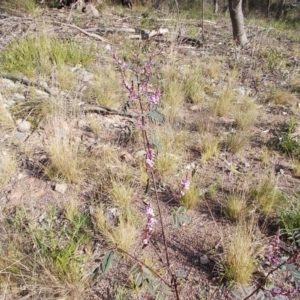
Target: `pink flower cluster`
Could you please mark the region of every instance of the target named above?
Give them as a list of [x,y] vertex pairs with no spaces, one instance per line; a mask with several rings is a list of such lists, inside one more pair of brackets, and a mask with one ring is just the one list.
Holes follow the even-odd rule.
[[146,158],[146,166],[148,169],[152,169],[154,166],[154,164],[155,154],[153,149],[149,149],[145,156]]
[[188,189],[189,189],[190,185],[190,180],[188,179],[188,175],[186,174],[185,178],[182,179],[180,186],[178,191],[174,193],[174,197],[177,198],[183,197]]
[[160,89],[157,87],[154,93],[152,93],[148,99],[148,104],[151,105],[157,105],[159,103],[160,97]]
[[266,256],[265,263],[269,265],[275,265],[275,266],[279,264],[279,259],[278,259],[280,255],[279,249],[280,241],[280,230],[278,230],[276,234],[272,240],[270,245],[267,247],[266,252]]
[[287,288],[273,287],[272,289],[265,291],[264,295],[269,298],[270,297],[275,297],[280,295],[288,297],[291,295],[295,294],[297,291],[297,289],[295,288]]
[[119,59],[116,55],[117,54],[113,54],[113,57],[115,61],[120,68],[121,72],[122,86],[128,90],[128,97],[130,101],[134,101],[138,99],[137,95],[134,88],[133,83],[131,85],[126,81],[125,76],[125,72],[128,67],[128,65],[124,62]]
[[147,216],[147,223],[143,233],[143,243],[144,245],[148,245],[150,241],[151,235],[153,231],[155,224],[156,226],[157,221],[152,207],[151,204],[148,204],[145,209],[145,213]]

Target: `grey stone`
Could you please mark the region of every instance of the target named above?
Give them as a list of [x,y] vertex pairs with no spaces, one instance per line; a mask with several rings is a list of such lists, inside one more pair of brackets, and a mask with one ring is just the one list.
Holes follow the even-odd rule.
[[204,255],[200,257],[200,262],[203,266],[204,265],[209,263],[209,260],[207,256],[205,255]]
[[17,130],[20,132],[26,132],[30,131],[31,127],[31,126],[30,122],[27,121],[23,119],[17,119],[16,122]]
[[65,193],[67,189],[67,184],[62,183],[60,184],[56,184],[55,187],[55,191],[56,191],[61,194],[65,194]]

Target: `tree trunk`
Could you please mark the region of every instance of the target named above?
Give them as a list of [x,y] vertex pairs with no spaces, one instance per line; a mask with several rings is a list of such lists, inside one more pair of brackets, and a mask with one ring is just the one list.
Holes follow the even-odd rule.
[[279,19],[281,18],[282,14],[286,9],[286,0],[281,0],[281,2],[279,6],[277,11],[276,18]]
[[218,0],[214,0],[214,14],[217,14],[218,12]]
[[272,1],[273,0],[268,0],[267,13],[267,18],[270,18],[270,12]]
[[248,41],[244,27],[244,19],[242,9],[242,0],[228,0],[228,3],[230,14],[232,25],[233,33],[233,37],[237,44],[241,45],[243,48],[247,43],[248,45]]

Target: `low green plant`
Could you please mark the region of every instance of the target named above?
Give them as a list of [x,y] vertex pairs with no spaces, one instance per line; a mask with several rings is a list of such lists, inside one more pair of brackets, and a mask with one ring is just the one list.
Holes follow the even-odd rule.
[[282,129],[277,131],[276,135],[277,135],[276,145],[275,145],[277,149],[278,150],[292,157],[299,158],[300,156],[300,139],[298,135],[293,135],[295,129],[297,124],[296,125],[295,119],[291,119],[288,124],[284,124],[283,128]]
[[61,230],[55,227],[54,217],[53,213],[49,215],[48,228],[38,230],[35,234],[36,245],[43,257],[51,263],[50,268],[54,268],[54,271],[60,279],[70,283],[74,283],[79,282],[82,278],[82,274],[81,263],[85,260],[85,256],[78,253],[79,248],[90,240],[88,228],[88,220],[86,216],[82,214],[78,214],[69,224],[61,229]]
[[300,229],[300,203],[299,205],[298,203],[287,209],[281,213],[280,218],[282,224],[285,232],[289,234],[290,234],[295,230]]
[[16,10],[30,13],[34,13],[36,10],[36,1],[34,0],[25,0],[21,1],[15,0],[5,0],[0,2],[0,8],[1,6],[4,10],[8,9],[12,9]]
[[0,59],[1,63],[0,70],[11,73],[23,73],[29,76],[36,74],[50,74],[52,71],[53,65],[60,67],[66,64],[73,66],[79,64],[86,66],[90,63],[95,56],[95,53],[93,45],[85,46],[79,44],[74,41],[63,41],[54,35],[50,37],[46,35],[29,35],[22,40],[15,41],[6,48],[0,52]]

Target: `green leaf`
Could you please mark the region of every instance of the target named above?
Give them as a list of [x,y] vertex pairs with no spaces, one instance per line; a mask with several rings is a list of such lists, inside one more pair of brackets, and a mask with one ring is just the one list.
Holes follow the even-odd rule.
[[134,275],[140,270],[140,268],[139,263],[138,265],[137,263],[133,265],[129,272]]
[[147,281],[145,283],[146,288],[147,288],[151,295],[155,296],[156,294],[155,290],[153,288],[152,284]]
[[106,273],[112,266],[114,255],[114,251],[108,251],[105,255],[103,260],[101,264],[101,269],[103,273]]
[[167,285],[163,284],[162,287],[162,292],[167,295],[172,296],[173,294],[173,293],[169,287]]
[[179,218],[181,223],[186,223],[186,224],[190,223],[191,219],[190,221],[190,218],[184,215],[181,215]]
[[177,212],[175,213],[179,214],[183,213],[185,210],[185,208],[181,206],[177,209]]
[[176,227],[180,227],[179,220],[178,221],[178,216],[176,215],[172,215],[172,224]]
[[136,287],[141,287],[141,286],[143,282],[143,279],[141,271],[140,273],[138,273],[136,277],[135,282]]
[[152,277],[152,272],[147,268],[143,266],[142,265],[142,270],[145,275],[151,275]]
[[146,117],[153,123],[160,124],[158,125],[163,125],[165,120],[164,121],[164,116],[159,112],[156,110],[151,110],[146,112]]
[[146,152],[145,150],[140,150],[136,152],[135,157],[138,157],[143,156],[147,153]]
[[156,135],[153,135],[151,138],[151,142],[156,148],[158,152],[161,152],[162,151],[162,147],[159,139]]

